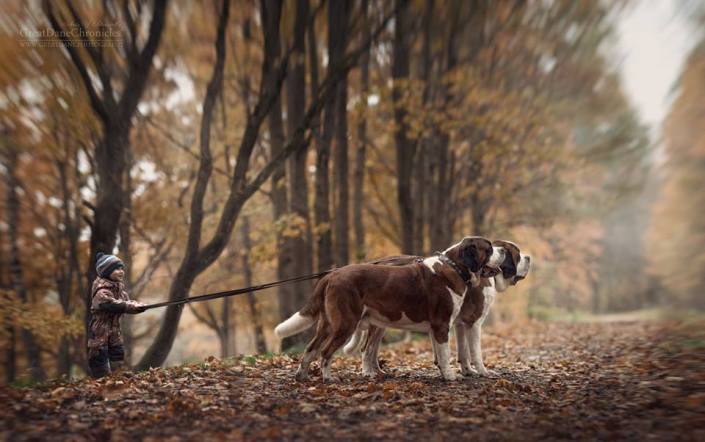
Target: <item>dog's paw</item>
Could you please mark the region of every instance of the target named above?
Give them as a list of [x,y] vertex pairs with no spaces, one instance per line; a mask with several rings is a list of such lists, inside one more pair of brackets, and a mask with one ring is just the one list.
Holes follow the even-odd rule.
[[484,377],[493,378],[498,377],[497,373],[495,371],[486,369],[485,367],[481,367],[477,369],[477,374]]
[[362,374],[363,374],[364,377],[369,378],[373,378],[377,377],[378,374],[379,373],[373,370],[364,370]]
[[474,368],[467,366],[461,366],[461,374],[464,376],[468,377],[477,375],[478,373]]
[[295,379],[300,382],[301,382],[305,381],[309,379],[308,374],[300,370],[297,370],[295,374]]
[[458,377],[453,371],[448,371],[442,374],[443,379],[446,381],[455,381],[459,378]]
[[340,383],[341,381],[341,379],[339,377],[330,375],[322,378],[324,383],[328,383],[331,384],[336,383]]

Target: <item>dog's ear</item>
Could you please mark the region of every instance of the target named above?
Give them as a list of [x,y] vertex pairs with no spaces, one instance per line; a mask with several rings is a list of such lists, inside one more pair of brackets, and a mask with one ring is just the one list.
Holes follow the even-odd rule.
[[[464,265],[473,273],[480,271],[485,264],[486,264],[489,257],[483,247],[478,244],[478,238],[473,238],[465,240],[460,253],[460,257]],[[491,244],[489,244],[490,250],[491,248]]]
[[459,255],[461,261],[471,272],[475,272],[476,262],[476,247],[471,241],[467,241],[461,245],[461,249]]
[[509,280],[514,277],[517,273],[517,264],[512,254],[508,251],[505,256],[504,260],[500,266],[500,269],[504,278]]

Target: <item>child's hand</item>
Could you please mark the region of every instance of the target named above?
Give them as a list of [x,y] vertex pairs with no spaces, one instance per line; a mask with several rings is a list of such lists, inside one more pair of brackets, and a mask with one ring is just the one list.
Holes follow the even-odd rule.
[[144,312],[146,309],[147,305],[136,301],[130,301],[128,302],[129,306],[129,313],[136,314]]

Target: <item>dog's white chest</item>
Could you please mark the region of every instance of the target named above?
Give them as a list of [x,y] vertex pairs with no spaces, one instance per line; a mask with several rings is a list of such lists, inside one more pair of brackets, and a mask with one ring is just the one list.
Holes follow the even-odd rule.
[[488,314],[491,307],[495,300],[496,294],[497,292],[494,286],[494,278],[490,278],[490,286],[483,288],[484,302],[482,315],[479,320],[481,324],[485,319]]
[[462,307],[463,301],[468,289],[466,286],[462,294],[455,293],[450,287],[447,287],[452,299],[453,308],[450,320],[450,324],[451,328],[454,325]]

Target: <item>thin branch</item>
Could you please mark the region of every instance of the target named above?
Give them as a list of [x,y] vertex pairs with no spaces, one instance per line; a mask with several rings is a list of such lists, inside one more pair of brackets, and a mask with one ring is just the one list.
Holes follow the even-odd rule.
[[186,249],[186,254],[197,254],[200,246],[204,214],[203,203],[213,167],[213,163],[210,148],[210,134],[212,119],[217,97],[222,89],[226,52],[225,47],[225,37],[230,7],[230,0],[224,0],[218,25],[215,45],[216,53],[216,61],[213,72],[206,89],[206,93],[203,104],[203,110],[200,135],[200,156],[196,182],[191,200],[190,215],[190,221]]
[[78,71],[84,85],[89,96],[92,108],[105,124],[110,118],[104,103],[97,94],[85,64],[69,39],[66,32],[61,26],[54,12],[52,4],[49,0],[43,0],[43,6],[46,14],[54,31],[56,32],[68,53],[74,65]]

